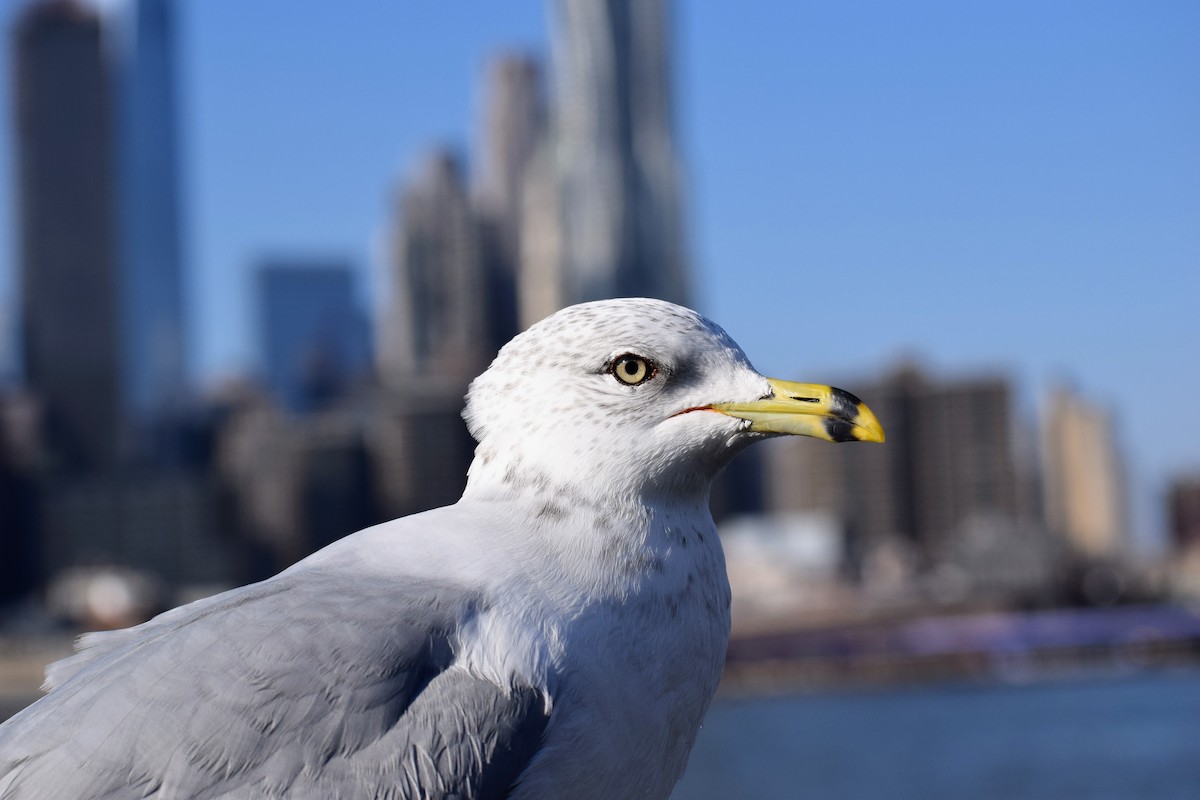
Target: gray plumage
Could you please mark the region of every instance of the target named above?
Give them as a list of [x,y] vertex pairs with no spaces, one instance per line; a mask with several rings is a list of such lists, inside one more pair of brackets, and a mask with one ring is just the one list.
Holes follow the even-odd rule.
[[[530,686],[501,687],[453,665],[452,641],[456,627],[479,612],[481,600],[462,590],[434,583],[407,583],[402,594],[385,580],[347,577],[318,570],[279,578],[177,609],[135,629],[86,636],[81,653],[49,670],[48,683],[58,688],[0,728],[0,750],[8,779],[0,778],[1,795],[27,798],[162,797],[502,797],[532,755],[548,718],[542,696]],[[287,742],[287,747],[264,747],[267,740]]]

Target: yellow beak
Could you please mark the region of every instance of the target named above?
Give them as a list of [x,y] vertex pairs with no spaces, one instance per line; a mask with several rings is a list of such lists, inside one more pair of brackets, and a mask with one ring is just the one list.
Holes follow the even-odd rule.
[[750,430],[758,432],[809,436],[836,442],[852,441],[883,442],[885,438],[882,426],[871,410],[860,399],[845,391],[831,386],[767,379],[774,393],[769,397],[745,403],[717,403],[710,406],[713,410],[751,422]]

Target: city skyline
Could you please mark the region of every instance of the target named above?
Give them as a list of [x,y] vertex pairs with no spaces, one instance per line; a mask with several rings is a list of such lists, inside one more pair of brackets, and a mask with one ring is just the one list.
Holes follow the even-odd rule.
[[[1183,223],[1197,212],[1195,146],[1197,122],[1194,33],[1183,4],[1140,14],[1076,5],[1003,17],[933,4],[903,14],[876,7],[860,12],[762,7],[730,20],[721,9],[679,8],[683,158],[696,191],[688,193],[699,306],[757,354],[763,371],[824,379],[876,370],[900,353],[917,351],[938,370],[1001,366],[1029,391],[1067,372],[1089,398],[1116,411],[1122,448],[1133,460],[1143,503],[1170,472],[1196,463],[1200,445],[1193,430],[1163,439],[1154,418],[1127,398],[1195,397],[1200,377],[1180,366],[1196,356],[1196,235]],[[232,14],[251,24],[263,11],[215,3],[182,6],[189,214],[196,240],[189,252],[199,371],[207,376],[253,363],[248,271],[256,253],[278,249],[348,252],[363,264],[386,217],[385,186],[417,162],[417,143],[446,138],[465,151],[475,127],[484,56],[511,45],[545,54],[546,21],[540,2],[460,20],[433,8],[416,27],[399,11],[377,8],[367,22],[302,4],[288,18],[260,17],[279,26],[280,64],[247,72],[256,26],[228,24]],[[299,56],[357,36],[361,51],[323,80]],[[283,97],[252,110],[257,95],[284,78],[310,85],[313,98]],[[385,30],[405,37],[403,21],[441,43],[381,48]],[[233,219],[264,197],[278,198],[250,219]],[[395,78],[389,91],[362,80],[386,72]],[[12,304],[11,275],[0,281],[0,298]],[[321,137],[343,144],[316,158]],[[422,110],[404,121],[389,106]],[[332,101],[319,119],[303,109]],[[738,56],[721,58],[718,42]]]

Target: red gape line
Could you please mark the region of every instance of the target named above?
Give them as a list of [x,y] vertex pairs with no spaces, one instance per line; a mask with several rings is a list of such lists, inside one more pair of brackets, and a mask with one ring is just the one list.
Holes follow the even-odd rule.
[[692,407],[682,410],[671,415],[667,418],[672,418],[677,416],[695,411],[716,411],[709,404],[704,406]]

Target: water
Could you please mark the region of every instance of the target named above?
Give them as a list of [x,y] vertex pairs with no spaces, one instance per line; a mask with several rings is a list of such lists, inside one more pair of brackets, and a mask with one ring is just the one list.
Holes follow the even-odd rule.
[[[1108,679],[1060,681],[1021,686],[964,685],[715,702],[690,759],[689,768],[671,800],[805,800],[1196,800],[1200,797],[1200,671]],[[16,701],[0,708],[0,720],[23,705]]]
[[1200,672],[1145,674],[1133,677],[1048,682],[1021,686],[950,686],[716,702],[711,710],[691,756],[689,768],[671,800],[726,800],[730,798],[854,800],[1151,800],[1200,798]]

